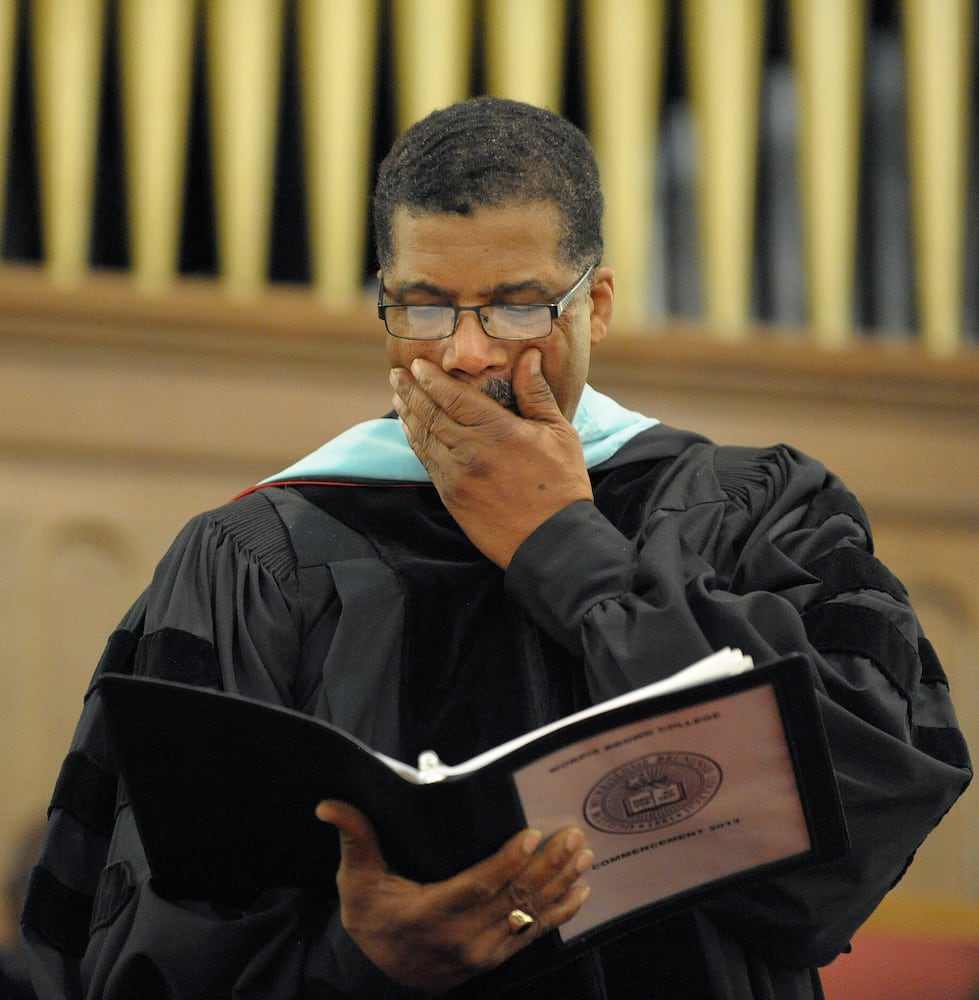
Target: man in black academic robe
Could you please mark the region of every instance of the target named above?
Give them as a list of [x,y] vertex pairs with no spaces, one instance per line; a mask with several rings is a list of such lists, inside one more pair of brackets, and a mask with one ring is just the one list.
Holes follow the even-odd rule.
[[[336,723],[381,751],[406,760],[433,746],[451,763],[574,710],[671,674],[718,647],[737,646],[759,663],[796,649],[808,654],[852,843],[846,858],[724,895],[669,920],[637,928],[556,968],[542,958],[546,933],[589,904],[579,877],[592,858],[579,831],[566,831],[540,848],[524,834],[449,882],[420,886],[387,871],[368,823],[343,803],[323,803],[319,816],[341,829],[340,907],[296,889],[276,889],[233,911],[205,900],[165,899],[154,886],[108,742],[98,693],[89,698],[53,799],[49,835],[25,911],[24,928],[41,997],[295,998],[507,995],[574,1000],[811,1000],[821,995],[815,967],[833,959],[902,873],[916,848],[961,793],[972,773],[942,671],[900,584],[874,556],[869,526],[857,501],[823,465],[786,447],[730,449],[626,411],[585,385],[589,357],[610,323],[615,277],[601,261],[600,200],[590,151],[578,131],[550,112],[488,99],[436,112],[400,140],[382,168],[375,205],[383,314],[388,329],[395,415],[357,427],[294,468],[187,525],[109,644],[98,671],[120,671],[210,686],[289,706]],[[519,904],[535,917],[529,933],[512,934],[506,917]]]

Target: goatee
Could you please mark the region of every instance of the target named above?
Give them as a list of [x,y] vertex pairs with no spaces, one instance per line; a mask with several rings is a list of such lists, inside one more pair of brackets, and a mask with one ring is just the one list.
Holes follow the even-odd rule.
[[521,415],[513,387],[512,382],[501,378],[492,379],[480,386],[480,390],[486,395],[517,415]]

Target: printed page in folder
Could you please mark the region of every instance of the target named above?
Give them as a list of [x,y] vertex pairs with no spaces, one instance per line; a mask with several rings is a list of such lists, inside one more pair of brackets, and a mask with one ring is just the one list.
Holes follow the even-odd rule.
[[635,908],[647,906],[725,877],[809,852],[811,842],[774,688],[763,684],[715,700],[597,734],[532,762],[515,773],[516,786],[529,824],[547,831],[584,820],[596,861],[585,878],[593,891],[588,904],[561,932],[566,941]]

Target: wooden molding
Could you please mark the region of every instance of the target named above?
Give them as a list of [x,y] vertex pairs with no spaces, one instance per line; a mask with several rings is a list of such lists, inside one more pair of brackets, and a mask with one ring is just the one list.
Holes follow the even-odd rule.
[[[212,279],[183,279],[164,292],[144,292],[125,274],[93,273],[81,284],[59,285],[41,268],[0,266],[0,386],[7,409],[0,421],[0,450],[23,454],[47,451],[137,463],[208,464],[267,473],[313,448],[354,422],[389,408],[384,337],[369,294],[344,308],[326,307],[308,287],[272,286],[254,297],[234,294]],[[749,339],[733,344],[711,336],[701,324],[671,322],[640,328],[618,328],[593,352],[591,381],[626,405],[728,443],[766,444],[783,439],[825,460],[876,510],[914,510],[917,516],[979,524],[979,435],[979,350],[969,348],[950,360],[935,358],[916,345],[876,337],[833,352],[813,346],[802,331],[759,327]]]
[[[126,275],[95,272],[81,284],[57,284],[40,268],[0,264],[0,338],[9,343],[25,337],[36,343],[64,343],[118,347],[133,351],[190,350],[204,354],[238,354],[245,349],[259,356],[376,362],[382,341],[373,308],[373,292],[345,308],[327,307],[305,286],[271,286],[256,296],[236,294],[212,279],[181,279],[165,292],[143,291]],[[951,358],[938,358],[909,340],[877,336],[834,351],[812,346],[802,330],[757,326],[751,337],[736,343],[711,336],[703,324],[673,320],[642,327],[617,327],[592,358],[595,372],[625,383],[687,385],[700,389],[716,385],[747,387],[766,394],[804,394],[822,398],[861,398],[926,403],[937,408],[979,411],[979,346],[969,346]]]

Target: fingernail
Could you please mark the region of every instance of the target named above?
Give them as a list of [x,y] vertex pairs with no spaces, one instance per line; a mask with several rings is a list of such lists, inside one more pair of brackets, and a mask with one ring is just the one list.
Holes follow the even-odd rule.
[[399,381],[397,371],[396,369],[391,369],[389,376],[389,383],[392,388],[396,389]]
[[530,352],[530,371],[532,375],[538,375],[541,371],[541,354],[539,350],[533,349]]
[[581,885],[577,890],[578,906],[583,905],[591,895],[591,887],[587,885]]
[[411,362],[410,369],[412,373],[417,379],[421,374],[423,370],[420,360],[416,358]]
[[575,868],[578,873],[581,874],[588,870],[593,864],[595,857],[593,851],[586,849],[575,858]]
[[584,843],[584,835],[580,829],[573,829],[568,834],[565,841],[565,847],[568,853],[572,853]]
[[542,833],[537,830],[529,830],[521,842],[521,846],[525,854],[532,855],[540,845],[542,838]]

